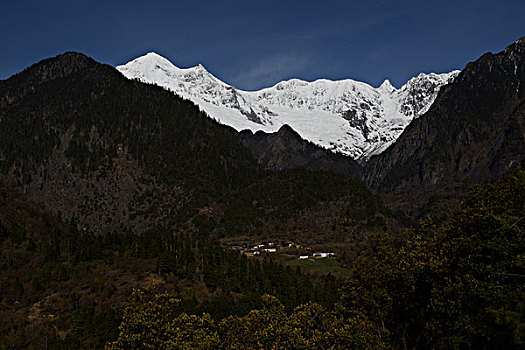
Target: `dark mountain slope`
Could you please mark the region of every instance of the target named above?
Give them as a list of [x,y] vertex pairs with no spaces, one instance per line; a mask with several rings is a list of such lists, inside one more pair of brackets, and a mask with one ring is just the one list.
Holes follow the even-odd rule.
[[301,138],[299,134],[293,130],[289,125],[283,125],[278,132],[269,134],[260,131],[253,134],[250,130],[245,130],[239,133],[239,138],[244,145],[249,149],[258,162],[267,169],[278,170],[299,168],[328,170],[337,173],[352,176],[358,178],[362,178],[362,168],[358,163],[349,157],[331,152]]
[[525,38],[522,38],[498,54],[486,54],[476,61],[467,65],[454,82],[442,88],[434,104],[426,114],[412,122],[393,145],[382,154],[372,158],[366,168],[365,182],[378,193],[406,193],[413,197],[417,193],[442,190],[454,186],[460,177],[470,183],[485,183],[497,181],[525,156]]
[[112,67],[100,64],[81,54],[68,53],[43,61],[0,83],[0,169],[7,182],[22,186],[29,196],[36,199],[52,210],[60,213],[64,219],[77,221],[81,226],[88,225],[90,230],[104,232],[133,227],[139,232],[157,223],[165,222],[169,214],[191,197],[206,201],[206,197],[226,189],[245,185],[258,177],[260,172],[256,163],[230,130],[203,116],[193,104],[176,97],[161,88],[127,80]]
[[[335,177],[325,172],[312,173],[293,170],[281,176],[263,169],[240,142],[236,133],[231,128],[220,125],[206,116],[194,105],[159,87],[125,79],[117,70],[77,53],[67,53],[54,58],[45,60],[0,83],[0,176],[11,186],[21,188],[28,196],[59,216],[67,223],[72,222],[80,229],[101,233],[129,231],[140,232],[159,226],[190,232],[231,234],[223,225],[233,221],[224,215],[233,212],[227,208],[236,207],[238,193],[251,193],[258,197],[256,187],[266,188],[274,184],[288,191],[274,194],[264,200],[264,206],[259,205],[260,201],[249,200],[245,211],[235,213],[236,218],[257,210],[257,215],[239,220],[245,224],[236,228],[244,234],[285,234],[304,222],[323,221],[316,231],[318,235],[328,231],[340,237],[349,231],[348,219],[344,213],[366,208],[367,215],[361,217],[350,232],[376,218],[390,215],[374,200],[371,206],[356,197],[373,198],[363,185],[358,183],[346,188],[347,178]],[[326,212],[334,204],[339,210]],[[311,192],[312,185],[321,190]],[[308,203],[307,207],[301,206],[296,203]],[[285,211],[288,215],[274,215]],[[334,188],[344,188],[333,193]]]

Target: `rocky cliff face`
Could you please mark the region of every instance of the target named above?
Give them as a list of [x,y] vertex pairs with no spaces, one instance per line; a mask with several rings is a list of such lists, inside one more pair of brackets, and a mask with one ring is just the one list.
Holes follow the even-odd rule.
[[380,193],[438,190],[452,186],[461,178],[470,183],[485,183],[498,180],[525,156],[525,38],[522,38],[498,54],[487,53],[473,63],[469,63],[452,83],[442,88],[436,100],[427,113],[412,122],[404,131],[395,143],[382,154],[371,158],[366,168],[365,180],[369,187]]

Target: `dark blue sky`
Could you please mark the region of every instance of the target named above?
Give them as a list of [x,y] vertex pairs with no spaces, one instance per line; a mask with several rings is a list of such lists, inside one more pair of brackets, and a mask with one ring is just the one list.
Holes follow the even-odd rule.
[[439,1],[379,0],[351,1],[272,1],[268,0],[250,1],[164,1],[130,0],[124,1],[100,0],[34,1],[15,0],[3,2],[0,26],[0,79],[4,79],[41,59],[71,50],[82,52],[102,62],[117,66],[150,51],[155,51],[179,66],[186,67],[201,63],[217,77],[240,88],[257,89],[293,77],[311,80],[322,77],[332,79],[352,78],[378,85],[387,77],[396,87],[420,72],[441,72],[463,68],[467,62],[474,60],[487,51],[498,52],[525,34],[525,1],[443,0]]

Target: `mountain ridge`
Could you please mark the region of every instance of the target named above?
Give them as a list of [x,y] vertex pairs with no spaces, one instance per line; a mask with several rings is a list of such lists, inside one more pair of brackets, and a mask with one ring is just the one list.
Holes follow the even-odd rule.
[[299,79],[292,79],[279,82],[272,86],[255,91],[244,91],[231,86],[212,75],[201,65],[184,69],[177,67],[160,55],[151,52],[116,68],[127,77],[162,86],[185,98],[190,99],[214,119],[239,131],[248,129],[254,132],[261,131],[268,133],[277,132],[282,125],[288,124],[304,139],[329,150],[347,155],[357,160],[366,161],[371,155],[380,153],[393,142],[410,121],[422,114],[429,108],[441,86],[453,80],[459,71],[440,74],[419,74],[397,90],[387,79],[379,87],[375,88],[366,83],[348,79],[334,81],[326,79],[318,79],[310,82]]
[[252,155],[264,168],[274,170],[280,170],[300,168],[323,170],[331,171],[339,174],[351,176],[359,179],[363,179],[363,167],[356,161],[347,156],[332,152],[303,139],[299,134],[288,125],[284,124],[276,133],[266,133],[262,131],[253,132],[249,130],[244,130],[237,133],[240,140],[250,151]]
[[[0,116],[0,171],[6,182],[13,187],[21,187],[29,197],[35,198],[67,222],[75,222],[79,228],[104,233],[131,229],[142,232],[168,220],[172,212],[180,208],[202,184],[215,183],[221,187],[235,186],[257,173],[257,166],[231,130],[202,115],[194,105],[160,88],[130,81],[111,66],[101,64],[82,54],[69,52],[53,58],[41,61],[9,79],[0,82],[1,101]],[[225,179],[243,171],[248,173],[234,181]],[[227,156],[229,152],[236,153],[239,157]],[[189,132],[183,132],[188,128],[194,128]],[[190,176],[197,173],[201,176]]]
[[[476,184],[493,183],[500,179],[525,157],[525,39],[524,37],[497,54],[486,53],[477,60],[468,64],[452,83],[444,87],[427,113],[412,122],[403,132],[396,142],[380,155],[372,157],[366,167],[365,178],[368,187],[380,194],[404,193],[411,198],[425,197],[424,193],[449,190],[460,183]],[[414,196],[415,192],[422,196]]]
[[327,172],[298,169],[281,173],[264,169],[250,154],[234,130],[211,119],[194,104],[158,86],[128,79],[111,66],[100,64],[81,54],[67,53],[36,64],[13,78],[0,82],[0,175],[10,187],[21,189],[27,196],[80,230],[105,234],[121,232],[143,233],[160,226],[183,232],[227,236],[236,233],[288,235],[299,226],[306,234],[330,231],[333,235],[361,235],[363,231],[345,226],[346,216],[365,207],[366,214],[358,217],[356,226],[374,226],[374,217],[392,217],[360,180]]

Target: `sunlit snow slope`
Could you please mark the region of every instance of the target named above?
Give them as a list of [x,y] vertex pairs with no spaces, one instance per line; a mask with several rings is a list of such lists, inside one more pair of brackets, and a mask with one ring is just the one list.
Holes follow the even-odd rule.
[[411,120],[426,112],[436,97],[440,87],[452,81],[460,71],[440,74],[420,74],[410,80],[398,90],[386,79],[378,89],[367,84],[349,79],[337,81],[322,79],[311,82],[294,79],[280,82],[274,86],[257,91],[247,91],[239,90],[223,82],[212,75],[201,65],[185,69],[178,68],[166,59],[155,53],[149,53],[116,68],[126,76],[164,87],[183,97],[192,101],[213,118],[240,131],[246,129],[254,131],[276,132],[283,124],[288,124],[305,139],[325,148],[348,155],[355,159],[366,160],[372,155],[380,153],[394,142]]

